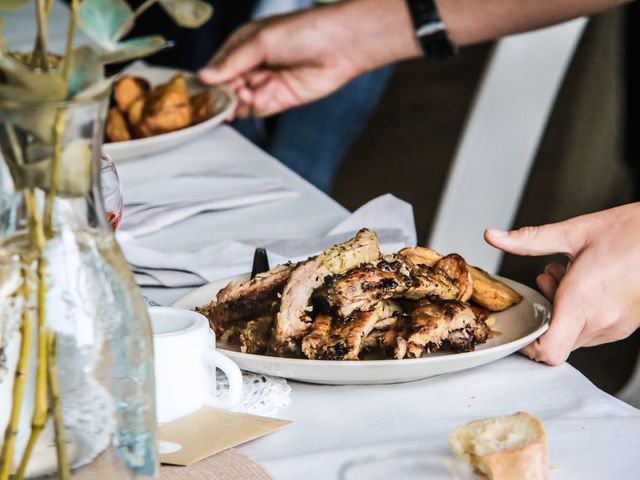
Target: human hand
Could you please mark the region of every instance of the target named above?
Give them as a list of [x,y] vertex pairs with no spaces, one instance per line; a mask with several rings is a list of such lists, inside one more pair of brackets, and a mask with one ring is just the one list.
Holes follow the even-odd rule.
[[568,267],[553,263],[546,266],[545,271],[537,277],[537,283],[543,293],[554,305],[549,329],[542,337],[523,349],[523,353],[531,359],[553,365],[561,365],[573,350],[580,347],[597,345],[620,340],[629,336],[640,326],[640,203],[635,203],[553,224],[537,227],[527,227],[509,232],[490,230],[485,231],[485,240],[495,247],[514,254],[539,256],[560,253],[567,255],[570,261]]
[[232,117],[267,116],[323,97],[333,92],[361,73],[397,59],[420,55],[420,50],[414,37],[410,18],[403,0],[361,0],[306,10],[294,14],[271,17],[243,26],[233,34],[212,61],[211,65],[200,70],[198,77],[206,84],[228,83],[237,93],[240,104]]

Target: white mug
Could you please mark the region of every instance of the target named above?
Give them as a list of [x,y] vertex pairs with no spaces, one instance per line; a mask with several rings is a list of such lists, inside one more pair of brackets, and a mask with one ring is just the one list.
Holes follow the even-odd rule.
[[[153,331],[156,390],[156,406],[158,423],[166,423],[185,416],[207,405],[219,408],[230,408],[239,402],[242,392],[242,375],[237,365],[232,360],[215,350],[215,334],[211,330],[207,319],[198,313],[182,309],[167,307],[150,307],[149,312]],[[216,398],[216,368],[222,369],[229,381],[229,392],[224,398]]]

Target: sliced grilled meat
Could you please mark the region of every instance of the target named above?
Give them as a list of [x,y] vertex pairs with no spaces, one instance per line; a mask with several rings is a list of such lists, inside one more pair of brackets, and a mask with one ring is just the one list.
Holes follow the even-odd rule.
[[432,296],[445,299],[456,299],[460,294],[458,289],[453,282],[442,270],[423,266],[415,266],[408,263],[403,257],[395,255],[389,255],[374,264],[365,264],[348,271],[343,275],[328,277],[323,288],[316,292],[315,296],[324,299],[329,306],[333,308],[339,316],[346,317],[356,310],[368,310],[373,305],[382,300],[402,297],[416,299]]
[[476,342],[480,343],[485,341],[489,330],[484,323],[474,312],[469,305],[459,301],[451,301],[435,302],[424,300],[419,302],[410,314],[410,334],[407,339],[407,349],[409,356],[420,358],[425,350],[429,353],[439,350],[445,343],[449,344],[453,349],[466,351],[474,348]]
[[295,267],[292,263],[278,266],[266,272],[259,274],[254,278],[243,283],[231,282],[222,290],[218,294],[215,300],[204,306],[195,309],[208,318],[211,327],[220,339],[224,334],[231,338],[237,338],[237,332],[229,332],[238,328],[243,329],[247,321],[269,314],[274,314],[280,302],[278,296],[282,291],[289,276]]
[[383,300],[401,296],[412,286],[418,282],[402,272],[403,265],[399,262],[391,262],[384,260],[374,265],[370,264],[361,265],[340,276],[328,278],[321,292],[317,292],[320,296],[324,295],[328,304],[336,308],[338,315],[342,317],[347,317],[356,310],[369,310],[375,304]]
[[352,239],[344,243],[329,248],[319,255],[299,265],[291,274],[283,291],[280,307],[277,314],[273,338],[269,351],[273,355],[283,356],[288,353],[298,353],[299,345],[298,340],[310,330],[312,320],[309,314],[312,309],[310,305],[310,300],[314,290],[321,286],[328,275],[339,275],[363,263],[370,263],[376,261],[380,256],[380,252],[377,237],[374,232],[363,229]]
[[357,360],[363,345],[364,338],[373,330],[376,323],[383,319],[389,318],[401,310],[395,302],[384,301],[379,303],[371,311],[356,311],[347,318],[333,317],[325,314],[319,315],[313,323],[312,331],[302,339],[302,351],[309,359],[340,360]]
[[410,322],[408,317],[403,314],[395,314],[394,316],[379,322],[374,326],[374,330],[366,337],[363,343],[363,347],[371,351],[381,350],[386,355],[392,353],[395,359],[401,359],[405,357],[407,349],[407,343],[406,338],[408,338]]
[[266,315],[253,320],[248,321],[245,327],[240,334],[241,351],[244,353],[255,354],[265,354],[269,345],[273,324],[275,319],[274,315]]

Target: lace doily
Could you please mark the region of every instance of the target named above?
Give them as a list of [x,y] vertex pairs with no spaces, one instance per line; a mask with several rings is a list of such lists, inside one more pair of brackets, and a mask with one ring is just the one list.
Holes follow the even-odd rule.
[[[262,416],[274,416],[278,410],[289,403],[291,387],[287,383],[285,379],[281,378],[258,374],[243,372],[243,389],[242,398],[240,402],[232,411]],[[220,397],[227,394],[228,388],[228,379],[222,372],[217,371],[217,388],[216,395]]]

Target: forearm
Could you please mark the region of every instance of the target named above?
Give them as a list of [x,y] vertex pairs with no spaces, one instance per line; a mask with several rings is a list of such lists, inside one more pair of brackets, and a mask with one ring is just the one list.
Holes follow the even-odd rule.
[[630,0],[435,0],[452,42],[460,46],[473,44],[535,29],[551,25],[582,16],[594,14],[626,3]]
[[[442,19],[452,42],[459,46],[469,45],[547,26],[585,15],[590,15],[623,4],[630,0],[435,0]],[[329,20],[342,31],[343,41],[353,55],[358,55],[366,70],[388,63],[421,55],[421,49],[415,37],[413,26],[405,0],[350,0],[332,6]]]

